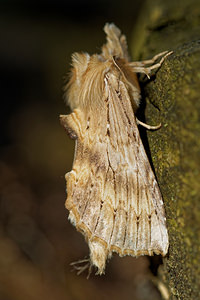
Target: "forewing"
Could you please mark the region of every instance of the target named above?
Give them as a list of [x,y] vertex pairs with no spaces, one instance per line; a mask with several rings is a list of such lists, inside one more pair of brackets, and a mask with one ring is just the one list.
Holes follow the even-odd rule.
[[117,75],[109,71],[105,77],[105,89],[101,109],[83,111],[77,109],[70,115],[65,117],[65,127],[77,137],[76,151],[72,171],[66,175],[67,183],[67,195],[66,206],[70,212],[69,217],[78,230],[82,231],[89,242],[91,262],[98,267],[101,274],[104,270],[106,260],[114,251],[122,255],[129,255],[136,256],[155,253],[165,255],[168,248],[168,239],[162,198],[158,186],[142,144],[139,134],[126,85],[120,76],[120,71]]
[[108,143],[108,159],[112,168],[114,173],[113,177],[115,189],[115,199],[114,203],[115,217],[112,234],[110,241],[110,248],[115,250],[121,255],[129,254],[135,256],[147,254],[152,255],[154,253],[165,255],[168,249],[168,236],[166,226],[166,222],[162,198],[157,182],[151,168],[140,137],[132,109],[128,92],[124,82],[112,74],[107,76],[107,87],[109,91],[109,103],[108,110],[110,126],[110,140],[113,142]]

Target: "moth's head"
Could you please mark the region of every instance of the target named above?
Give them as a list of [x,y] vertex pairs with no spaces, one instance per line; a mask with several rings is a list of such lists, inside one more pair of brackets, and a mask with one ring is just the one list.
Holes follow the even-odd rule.
[[107,42],[102,48],[102,52],[100,55],[96,54],[91,56],[86,53],[74,53],[72,56],[72,63],[71,76],[69,82],[65,87],[65,97],[66,101],[73,111],[76,108],[87,108],[87,110],[93,107],[94,110],[104,102],[103,98],[104,96],[104,83],[105,74],[110,71],[118,77],[118,73],[122,72],[129,85],[131,94],[135,93],[136,88],[138,91],[137,79],[135,74],[128,69],[128,55],[126,39],[124,35],[122,35],[120,30],[112,23],[105,25],[104,30],[106,34]]

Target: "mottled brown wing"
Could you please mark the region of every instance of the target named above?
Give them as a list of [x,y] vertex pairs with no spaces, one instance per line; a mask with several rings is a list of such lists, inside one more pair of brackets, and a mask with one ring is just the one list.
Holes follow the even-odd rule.
[[105,88],[102,105],[94,111],[89,106],[87,110],[75,109],[72,114],[62,117],[62,122],[66,129],[73,138],[77,138],[76,149],[72,171],[66,175],[67,185],[67,194],[66,207],[70,211],[69,218],[76,228],[84,234],[89,245],[91,263],[98,267],[99,273],[104,271],[106,259],[111,257],[113,250],[121,256],[130,255],[134,256],[159,254],[166,255],[168,248],[168,239],[162,197],[142,144],[139,134],[127,89],[123,80],[120,80],[120,71],[117,77],[115,73],[109,72],[104,77]]

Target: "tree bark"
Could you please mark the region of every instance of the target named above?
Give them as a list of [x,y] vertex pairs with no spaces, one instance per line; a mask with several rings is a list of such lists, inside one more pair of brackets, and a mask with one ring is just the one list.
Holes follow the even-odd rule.
[[162,122],[162,128],[155,132],[147,131],[148,142],[152,161],[164,200],[166,212],[170,243],[169,253],[167,257],[163,259],[163,265],[158,275],[168,289],[171,299],[200,299],[200,5],[199,0],[179,1],[170,0],[166,1],[158,0],[147,0],[142,9],[134,34],[133,43],[133,60],[141,60],[153,57],[156,54],[165,50],[173,50],[174,52],[150,80],[142,80],[145,105],[146,123],[153,125]]

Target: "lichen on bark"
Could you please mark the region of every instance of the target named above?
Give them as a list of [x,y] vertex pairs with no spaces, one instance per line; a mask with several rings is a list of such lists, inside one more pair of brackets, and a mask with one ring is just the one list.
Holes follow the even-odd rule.
[[[173,50],[174,52],[150,80],[143,84],[144,101],[146,101],[145,117],[148,124],[162,123],[162,128],[155,132],[147,132],[150,153],[152,161],[164,200],[166,211],[170,242],[169,254],[163,261],[164,265],[160,276],[170,292],[170,299],[200,299],[200,179],[200,41],[199,37],[200,27],[200,8],[199,1],[182,1],[180,6],[180,1],[164,1],[158,0],[153,2],[149,0],[145,4],[138,20],[138,25],[134,33],[134,37],[141,36],[139,44],[133,54],[137,60],[146,59],[164,50]],[[136,37],[133,41],[133,49],[136,42]]]

